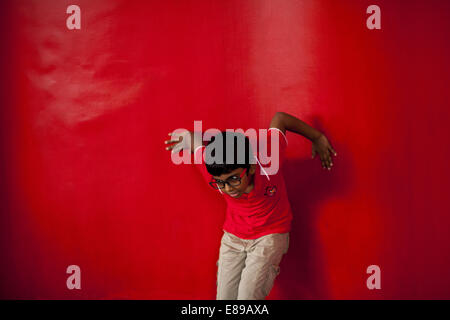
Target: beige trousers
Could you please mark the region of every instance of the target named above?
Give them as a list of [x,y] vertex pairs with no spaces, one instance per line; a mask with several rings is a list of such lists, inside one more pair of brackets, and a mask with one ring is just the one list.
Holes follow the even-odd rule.
[[221,241],[217,274],[217,300],[264,300],[270,292],[273,286],[276,276],[280,273],[280,269],[279,265],[283,255],[288,252],[289,242],[289,233],[276,233],[263,236],[259,238],[250,240],[242,239],[230,233],[224,231]]

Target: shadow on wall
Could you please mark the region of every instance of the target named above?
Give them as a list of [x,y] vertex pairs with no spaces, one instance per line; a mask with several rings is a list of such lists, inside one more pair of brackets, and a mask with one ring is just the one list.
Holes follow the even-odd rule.
[[318,155],[313,160],[309,149],[307,158],[297,159],[286,159],[283,171],[289,198],[293,212],[293,217],[289,250],[280,264],[280,273],[276,281],[277,290],[272,291],[273,299],[291,300],[296,299],[332,299],[328,282],[329,277],[326,257],[320,237],[318,227],[320,215],[320,206],[333,198],[344,196],[350,190],[353,182],[352,165],[345,157],[350,154],[342,145],[334,141],[333,137],[324,130],[317,118],[313,122],[313,126],[325,134],[337,152],[338,156],[333,158],[333,167],[331,171],[322,168]]

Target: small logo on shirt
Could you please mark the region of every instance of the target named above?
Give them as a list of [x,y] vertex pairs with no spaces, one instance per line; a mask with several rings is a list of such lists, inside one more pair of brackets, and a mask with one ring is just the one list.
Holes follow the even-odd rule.
[[275,185],[273,186],[267,186],[265,192],[265,194],[263,195],[270,196],[274,196],[276,193],[277,189]]

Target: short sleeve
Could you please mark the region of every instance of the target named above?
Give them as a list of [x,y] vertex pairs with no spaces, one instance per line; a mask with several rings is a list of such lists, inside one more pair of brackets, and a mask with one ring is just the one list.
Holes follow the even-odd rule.
[[211,180],[211,176],[208,172],[206,168],[206,166],[203,159],[203,155],[205,148],[205,146],[200,146],[195,149],[194,154],[194,162],[195,166],[201,173],[205,181],[209,183]]
[[268,175],[272,175],[277,174],[282,167],[285,160],[285,156],[286,150],[288,143],[286,136],[280,129],[276,128],[269,128],[267,135],[267,142],[262,144],[266,146],[266,150],[262,153],[259,154],[259,158]]

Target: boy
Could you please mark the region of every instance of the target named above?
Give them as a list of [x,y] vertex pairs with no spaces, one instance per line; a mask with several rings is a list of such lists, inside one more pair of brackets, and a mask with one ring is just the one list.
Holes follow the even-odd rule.
[[[262,165],[260,160],[252,155],[252,150],[248,138],[244,136],[244,144],[239,147],[235,140],[243,137],[238,133],[222,132],[213,137],[214,142],[218,139],[226,142],[209,154],[205,152],[205,162],[198,167],[211,186],[222,194],[227,202],[227,213],[223,227],[224,233],[221,240],[217,274],[217,300],[262,300],[266,298],[273,286],[274,281],[280,270],[279,266],[282,256],[287,252],[289,245],[289,236],[292,214],[282,173],[281,169],[287,144],[286,130],[302,135],[312,141],[312,159],[318,152],[323,168],[330,170],[333,165],[331,154],[337,155],[324,135],[297,118],[283,112],[277,112],[272,119],[267,135],[267,150],[272,150],[273,140],[278,148],[278,166],[272,174],[267,174],[268,168]],[[197,164],[203,157],[203,141],[195,141],[193,132],[186,132],[180,135],[169,133],[173,140],[166,140],[164,144],[173,144],[165,149],[176,151],[186,148],[193,153]],[[232,157],[225,157],[231,153]]]

